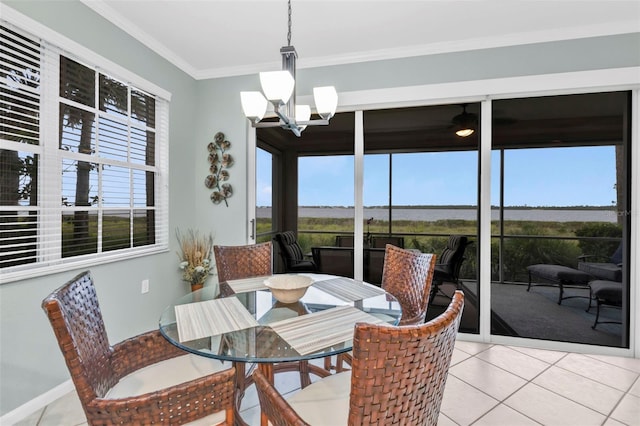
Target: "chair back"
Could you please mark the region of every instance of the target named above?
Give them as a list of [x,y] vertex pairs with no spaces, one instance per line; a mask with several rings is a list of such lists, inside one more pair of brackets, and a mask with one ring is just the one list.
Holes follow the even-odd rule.
[[343,247],[323,246],[321,247],[312,247],[312,254],[314,262],[317,266],[317,271],[320,273],[329,274],[352,278],[354,277],[354,249],[351,247]]
[[438,418],[444,390],[464,303],[464,294],[457,290],[446,311],[425,324],[402,327],[393,327],[363,323],[356,324],[354,333],[349,416],[348,425],[389,424],[437,425]]
[[445,248],[439,258],[438,265],[444,268],[444,272],[456,282],[458,279],[462,264],[465,259],[464,255],[466,248],[470,243],[466,236],[456,235],[451,235]]
[[352,235],[339,235],[335,237],[335,246],[338,247],[354,247],[354,236]]
[[371,247],[376,248],[385,248],[388,243],[397,247],[404,248],[404,237],[392,236],[377,236],[372,238]]
[[103,397],[119,380],[111,361],[112,349],[109,343],[91,274],[87,271],[80,274],[52,293],[42,301],[42,306],[50,321],[67,366],[81,402],[85,406],[97,397]]
[[430,293],[436,256],[432,254],[421,253],[417,251],[403,249],[390,245],[386,245],[381,287],[394,296],[400,304],[402,309],[402,317],[399,325],[418,324],[424,322]]
[[272,242],[267,242],[258,244],[235,246],[214,246],[214,253],[218,274],[218,278],[221,283],[230,280],[272,275]]

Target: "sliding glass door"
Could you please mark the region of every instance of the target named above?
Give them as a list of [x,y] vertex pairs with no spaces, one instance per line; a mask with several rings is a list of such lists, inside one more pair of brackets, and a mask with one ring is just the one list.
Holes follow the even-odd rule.
[[[332,256],[328,273],[357,277],[378,285],[381,281],[384,245],[388,243],[441,256],[451,236],[464,236],[469,242],[457,278],[438,281],[428,311],[428,319],[443,311],[454,289],[463,289],[466,299],[461,331],[467,333],[629,348],[630,287],[631,161],[631,92],[615,92],[489,100],[473,103],[367,110],[360,113],[338,113],[327,127],[307,128],[300,139],[279,128],[257,130],[257,145],[270,153],[273,181],[271,232],[294,230],[306,254],[319,246]],[[480,148],[489,155],[480,162]],[[481,240],[489,250],[481,252]],[[339,262],[334,253],[344,255]]]
[[[499,100],[493,102],[494,117],[499,118],[493,128],[492,147],[492,293],[492,334],[617,347],[628,347],[629,303],[628,259],[630,222],[629,177],[630,92],[605,93]],[[597,294],[597,289],[604,286],[605,291]]]
[[[386,243],[440,256],[452,236],[465,236],[471,243],[466,250],[457,282],[435,280],[428,313],[429,318],[435,317],[446,308],[454,291],[460,287],[467,295],[461,330],[467,333],[479,333],[478,263],[476,254],[478,235],[478,178],[479,104],[455,104],[368,111],[364,111],[364,201],[363,214],[366,243],[371,247],[367,256],[363,256],[365,275],[372,283],[381,279],[383,256],[376,256],[378,250],[383,252]],[[469,132],[458,135],[460,124],[467,124]]]

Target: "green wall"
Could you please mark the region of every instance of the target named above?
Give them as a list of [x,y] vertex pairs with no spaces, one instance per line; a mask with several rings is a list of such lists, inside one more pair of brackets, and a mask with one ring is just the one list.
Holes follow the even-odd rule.
[[[240,244],[246,242],[246,122],[239,102],[239,91],[259,88],[256,75],[201,81],[196,81],[93,12],[78,0],[66,1],[2,0],[4,4],[96,52],[172,93],[170,112],[170,163],[169,184],[170,206],[170,250],[166,253],[91,267],[110,339],[115,342],[156,327],[160,312],[170,301],[187,290],[178,273],[174,229],[191,227],[214,232],[216,244]],[[313,85],[334,84],[339,92],[574,71],[640,66],[640,33],[462,52],[338,66],[298,70],[298,94],[309,94]],[[68,380],[69,376],[49,324],[39,305],[45,296],[81,271],[71,270],[64,273],[0,285],[0,416]],[[229,169],[235,192],[228,206],[212,204],[203,182],[208,170],[206,146],[217,131],[223,131],[231,142],[235,165]],[[140,295],[140,281],[150,279],[150,293]]]

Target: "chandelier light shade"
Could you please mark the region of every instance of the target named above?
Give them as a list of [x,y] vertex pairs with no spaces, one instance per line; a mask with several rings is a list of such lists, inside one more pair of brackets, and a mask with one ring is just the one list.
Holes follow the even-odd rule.
[[260,92],[254,91],[248,92],[241,92],[241,101],[244,113],[247,118],[253,123],[258,123],[264,116],[266,112],[268,103],[266,98]]
[[328,120],[333,117],[336,111],[338,99],[337,92],[333,86],[326,86],[322,87],[318,87],[313,89],[316,108],[317,112],[323,119]]
[[[241,100],[244,113],[254,127],[280,127],[290,130],[297,136],[301,136],[301,132],[309,125],[328,125],[330,120],[336,112],[338,100],[338,96],[335,87],[331,86],[318,87],[313,89],[316,112],[322,118],[318,120],[311,120],[311,107],[307,105],[297,105],[295,89],[296,67],[297,52],[291,44],[291,0],[288,0],[288,32],[287,39],[288,45],[281,48],[280,52],[282,57],[282,71],[260,72],[260,79],[262,92],[241,92]],[[276,122],[261,122],[267,110],[269,101],[273,106],[273,110],[280,120]]]
[[263,93],[268,100],[275,104],[281,105],[287,103],[293,93],[295,85],[295,80],[289,71],[283,70],[284,71],[260,72],[260,80]]

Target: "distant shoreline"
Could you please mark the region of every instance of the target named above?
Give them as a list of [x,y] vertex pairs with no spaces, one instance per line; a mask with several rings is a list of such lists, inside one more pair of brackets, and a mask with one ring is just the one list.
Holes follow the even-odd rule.
[[[505,206],[503,210],[530,210],[534,209],[549,210],[594,210],[615,211],[615,206]],[[392,207],[395,209],[461,209],[463,210],[476,209],[478,206],[466,205],[405,205],[407,206],[400,205]],[[316,208],[324,209],[328,208],[333,209],[353,209],[355,206],[299,206],[299,208],[311,209]],[[389,206],[364,206],[365,209],[387,209]],[[495,210],[499,208],[498,206],[491,206],[492,210]],[[271,208],[267,206],[261,206],[257,208]]]
[[[505,208],[503,212],[505,221],[571,222],[593,222],[618,223],[618,217],[617,212],[613,206],[603,207],[584,206],[586,207],[511,207]],[[473,206],[413,206],[403,207],[397,206],[392,209],[392,220],[400,221],[404,220],[413,221],[463,220],[472,221],[478,219],[478,209]],[[298,214],[299,218],[329,218],[342,219],[354,217],[354,207],[345,207],[341,206],[327,207],[313,206],[315,207],[298,207]],[[367,218],[371,217],[375,220],[389,221],[389,210],[385,207],[365,207],[363,216]],[[271,207],[257,207],[257,218],[271,218]],[[494,207],[491,212],[491,221],[500,220],[500,212],[498,208]]]

